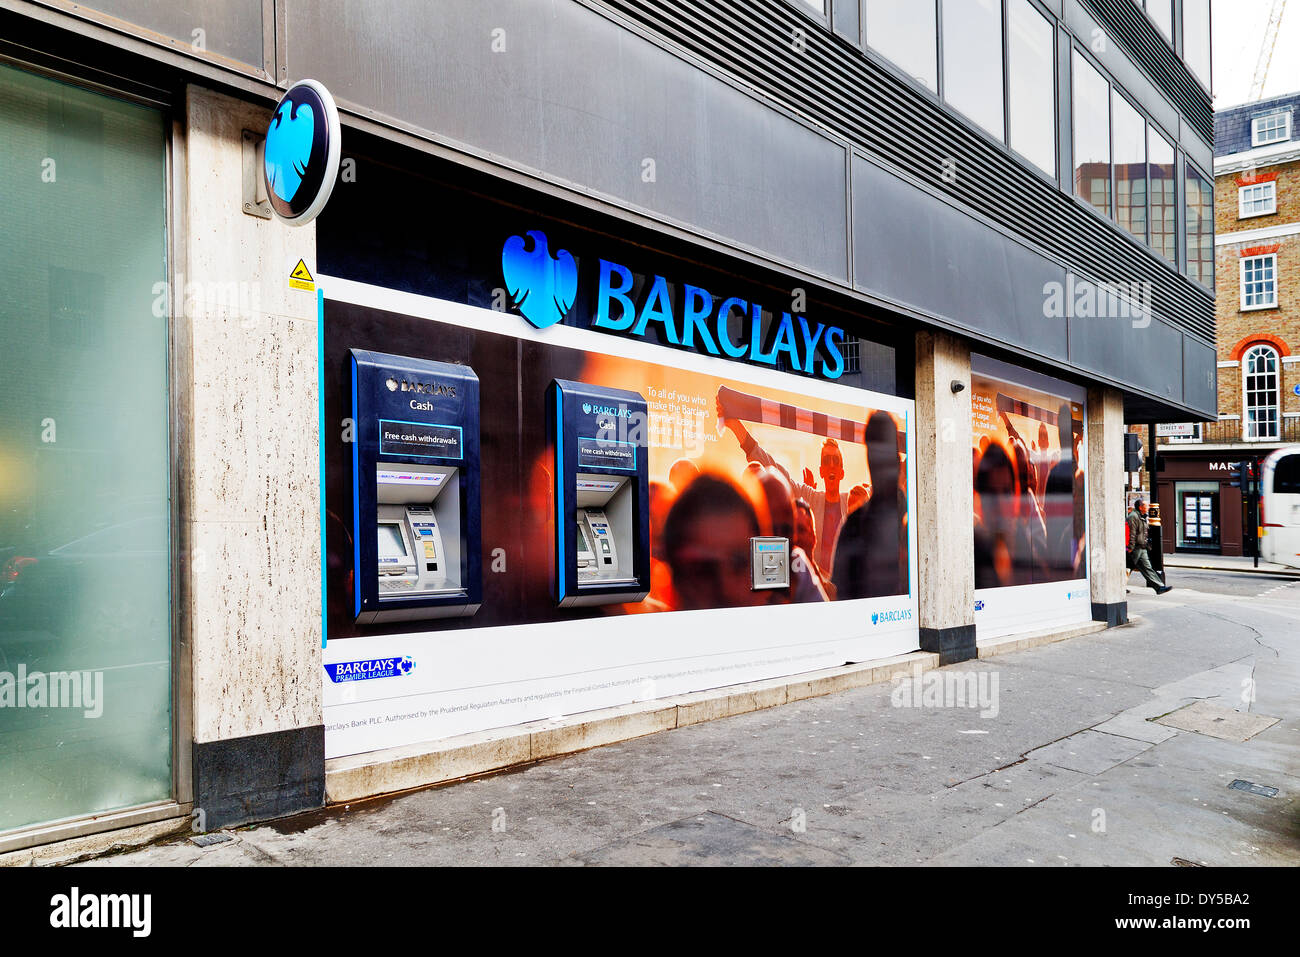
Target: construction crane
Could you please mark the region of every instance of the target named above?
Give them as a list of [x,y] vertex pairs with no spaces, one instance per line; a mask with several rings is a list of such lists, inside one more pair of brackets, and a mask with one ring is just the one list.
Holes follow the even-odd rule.
[[1254,102],[1261,98],[1271,62],[1287,0],[1273,0],[1259,55],[1257,61],[1247,102]]

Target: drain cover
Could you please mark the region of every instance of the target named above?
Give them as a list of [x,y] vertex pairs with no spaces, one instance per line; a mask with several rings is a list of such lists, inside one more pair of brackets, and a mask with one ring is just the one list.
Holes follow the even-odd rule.
[[1279,718],[1247,712],[1240,712],[1206,700],[1200,700],[1162,716],[1148,720],[1180,730],[1193,732],[1229,741],[1244,741],[1277,723]]
[[234,840],[233,835],[222,832],[212,832],[203,834],[190,838],[191,842],[200,847],[206,847]]
[[1269,797],[1274,797],[1279,793],[1279,789],[1275,787],[1260,785],[1240,779],[1236,779],[1228,786],[1232,789],[1244,791],[1252,794]]

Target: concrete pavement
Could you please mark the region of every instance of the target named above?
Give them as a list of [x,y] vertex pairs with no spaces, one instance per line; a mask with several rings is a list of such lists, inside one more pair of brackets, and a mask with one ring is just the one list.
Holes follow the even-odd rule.
[[1210,555],[1202,555],[1187,553],[1174,553],[1161,556],[1166,567],[1220,571],[1237,571],[1258,574],[1265,574],[1294,577],[1300,579],[1300,568],[1262,561],[1256,566],[1254,557]]
[[[1158,599],[1132,584],[1131,611],[1142,620],[1121,628],[939,670],[953,676],[947,688],[878,685],[667,732],[463,783],[330,809],[231,832],[228,840],[203,848],[182,839],[90,862],[105,865],[791,864],[1168,865],[1175,858],[1212,865],[1300,863],[1300,582],[1170,569],[1175,591]],[[1229,787],[1235,780],[1278,790],[1275,796]],[[970,695],[959,704],[954,695],[959,683]]]

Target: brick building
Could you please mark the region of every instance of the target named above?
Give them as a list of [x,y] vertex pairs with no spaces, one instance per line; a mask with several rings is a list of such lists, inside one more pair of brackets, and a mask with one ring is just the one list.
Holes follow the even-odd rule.
[[1300,443],[1300,267],[1300,132],[1295,129],[1300,92],[1219,111],[1215,118],[1214,202],[1217,297],[1218,421],[1190,424],[1191,436],[1158,438],[1165,465],[1156,487],[1163,517],[1165,550],[1253,555],[1255,543],[1240,491],[1228,484],[1231,464],[1251,457],[1261,460],[1279,446]]

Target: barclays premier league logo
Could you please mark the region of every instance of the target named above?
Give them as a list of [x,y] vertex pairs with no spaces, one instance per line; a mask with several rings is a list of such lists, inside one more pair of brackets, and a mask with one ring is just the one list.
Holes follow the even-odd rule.
[[907,609],[895,609],[882,612],[872,612],[871,619],[873,625],[884,623],[892,623],[910,621],[912,617],[911,608]]
[[346,662],[324,665],[331,682],[340,683],[390,677],[402,677],[410,674],[415,666],[414,660],[407,655],[399,658],[395,657]]
[[324,208],[338,174],[341,146],[341,134],[337,111],[332,97],[322,85],[314,81],[306,80],[292,86],[276,106],[267,129],[264,154],[264,180],[270,204],[277,217],[290,225],[302,225],[311,221]]
[[505,243],[502,254],[502,269],[508,292],[519,311],[535,328],[546,328],[562,320],[576,300],[578,280],[577,264],[571,253],[561,248],[553,258],[549,253],[547,236],[542,231],[528,230],[525,238],[511,236]]

